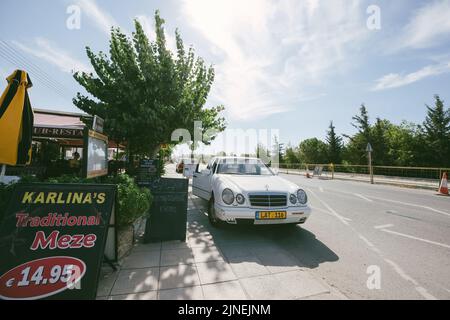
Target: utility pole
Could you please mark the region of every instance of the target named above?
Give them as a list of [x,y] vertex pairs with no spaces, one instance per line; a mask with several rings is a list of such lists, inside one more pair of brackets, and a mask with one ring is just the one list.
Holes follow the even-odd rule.
[[373,184],[374,184],[373,175],[372,158],[372,155],[373,149],[370,143],[368,143],[366,149],[367,154],[368,152],[368,162],[370,177],[370,183]]

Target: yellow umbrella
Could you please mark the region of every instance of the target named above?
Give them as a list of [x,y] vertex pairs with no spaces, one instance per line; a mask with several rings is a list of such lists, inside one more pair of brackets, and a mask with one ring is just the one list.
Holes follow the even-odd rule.
[[31,153],[33,122],[34,118],[28,95],[27,89],[31,87],[32,83],[26,71],[17,70],[7,78],[8,84],[0,99],[0,164],[15,165],[23,165],[31,163]]

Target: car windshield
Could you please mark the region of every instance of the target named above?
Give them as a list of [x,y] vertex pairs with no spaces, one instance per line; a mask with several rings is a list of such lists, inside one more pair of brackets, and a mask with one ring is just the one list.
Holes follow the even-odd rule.
[[273,173],[261,160],[249,159],[224,159],[219,162],[217,170],[218,174],[243,175],[273,175]]

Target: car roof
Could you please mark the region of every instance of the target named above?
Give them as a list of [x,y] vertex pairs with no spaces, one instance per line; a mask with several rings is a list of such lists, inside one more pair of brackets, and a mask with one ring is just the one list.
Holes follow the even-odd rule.
[[251,157],[233,156],[218,156],[220,157],[215,157],[216,159],[223,160],[258,160],[260,159],[255,157]]

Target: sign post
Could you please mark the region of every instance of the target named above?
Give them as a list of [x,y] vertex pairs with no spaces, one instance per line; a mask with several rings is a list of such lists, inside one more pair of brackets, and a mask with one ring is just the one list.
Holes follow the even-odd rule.
[[105,245],[111,229],[110,222],[114,220],[114,209],[116,185],[84,184],[24,184],[17,184],[3,220],[0,225],[0,299],[95,299],[101,265],[105,254],[110,253],[109,257],[114,259],[114,253],[109,250],[105,253]]
[[372,155],[373,149],[370,143],[368,143],[366,149],[367,154],[368,152],[368,162],[370,177],[370,183],[373,184],[374,184],[373,174],[372,159]]

